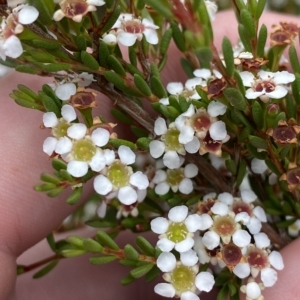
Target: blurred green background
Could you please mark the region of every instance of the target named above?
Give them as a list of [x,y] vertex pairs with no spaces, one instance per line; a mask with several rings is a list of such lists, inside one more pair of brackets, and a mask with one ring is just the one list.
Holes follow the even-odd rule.
[[[267,9],[274,11],[283,12],[292,14],[296,15],[300,15],[300,0],[268,0],[267,3]],[[219,10],[229,8],[231,7],[232,0],[216,0],[214,1],[218,4]]]

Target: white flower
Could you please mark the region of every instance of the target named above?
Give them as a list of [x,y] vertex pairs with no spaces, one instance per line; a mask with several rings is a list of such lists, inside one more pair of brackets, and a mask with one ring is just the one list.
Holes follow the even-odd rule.
[[[300,226],[300,219],[296,219],[294,223],[288,226],[288,231],[289,235],[291,235],[293,237],[297,237],[299,236]],[[295,219],[295,217],[290,216],[286,216],[286,219],[288,220],[292,219]]]
[[295,80],[295,75],[285,71],[279,71],[275,73],[264,71],[262,70],[257,73],[257,78],[250,72],[247,71],[239,72],[245,86],[250,87],[246,92],[246,99],[255,99],[259,97],[263,102],[268,102],[269,98],[274,99],[279,99],[285,97],[288,92],[287,85]]
[[216,4],[214,4],[216,3],[208,0],[205,0],[205,3],[207,11],[211,21],[214,21],[215,20],[215,16],[217,12],[218,8]]
[[175,194],[178,190],[184,194],[190,194],[193,190],[193,183],[190,178],[195,177],[198,173],[198,169],[196,165],[192,164],[188,164],[183,168],[164,171],[162,170],[157,170],[152,181],[152,182],[156,184],[155,191],[158,195],[164,195],[169,192],[170,187]]
[[158,44],[158,37],[156,31],[159,27],[154,24],[152,20],[145,19],[134,18],[132,14],[121,14],[116,22],[113,26],[113,30],[109,34],[115,34],[119,42],[123,45],[128,47],[133,45],[137,40],[141,41],[144,35],[146,39],[149,44]]
[[165,219],[167,218],[160,217],[153,219],[150,224],[153,232],[160,234],[158,244],[157,242],[157,247],[161,249],[162,251],[167,252],[171,251],[174,247],[178,252],[185,252],[189,250],[193,247],[194,243],[193,237],[193,233],[198,230],[201,223],[201,219],[199,215],[196,214],[188,216],[188,208],[185,206],[178,206],[172,208],[169,212],[168,216],[169,220]]
[[[176,296],[182,300],[199,300],[199,297],[197,295],[197,290],[209,292],[212,288],[215,282],[213,275],[209,272],[201,272],[197,274],[199,270],[199,265],[192,263],[198,261],[197,257],[193,250],[191,250],[187,253],[181,253],[181,260],[177,262],[175,256],[171,253],[167,253],[165,252],[161,253],[157,260],[157,264],[158,268],[164,272],[163,277],[165,281],[170,283],[160,283],[156,285],[154,289],[156,293],[162,296],[168,297],[172,297]],[[192,259],[188,258],[188,256],[194,257]]]
[[23,52],[23,48],[21,43],[19,39],[16,35],[20,34],[24,29],[23,25],[27,25],[32,23],[38,18],[39,12],[35,7],[27,5],[20,5],[13,9],[12,13],[5,19],[3,17],[0,29],[0,57],[2,60],[6,60],[6,56],[13,58],[18,58]]
[[150,153],[153,158],[160,158],[164,153],[163,160],[164,165],[170,169],[175,169],[180,167],[181,163],[180,158],[178,154],[185,155],[185,150],[182,144],[179,142],[178,137],[180,132],[176,128],[174,123],[171,123],[167,128],[166,122],[163,118],[159,117],[155,122],[154,131],[157,135],[162,135],[160,140],[154,140],[150,142],[149,147]]
[[85,15],[89,12],[95,11],[97,10],[96,6],[101,6],[105,4],[105,1],[101,0],[55,0],[55,3],[59,3],[60,7],[60,9],[55,12],[53,16],[54,21],[59,21],[63,18],[66,17],[71,19],[75,22],[81,22],[84,15]]
[[68,83],[63,83],[58,85],[55,89],[55,93],[57,97],[61,100],[65,101],[70,99],[71,96],[75,95],[77,90],[76,85],[72,82],[66,82]]
[[264,298],[261,294],[261,292],[264,288],[265,287],[261,284],[256,283],[253,278],[249,278],[247,283],[248,284],[241,286],[240,290],[244,293],[246,294],[247,300],[263,300]]
[[142,191],[146,189],[149,185],[149,181],[146,175],[139,171],[133,173],[132,168],[128,166],[135,162],[136,154],[128,147],[123,145],[119,147],[118,152],[119,159],[115,159],[113,151],[109,150],[103,150],[105,151],[109,151],[108,154],[113,156],[109,160],[109,162],[107,158],[106,160],[108,167],[101,171],[102,174],[95,177],[94,182],[94,188],[97,193],[105,196],[109,199],[117,197],[122,204],[126,205],[130,205],[134,203],[139,200],[139,195],[138,191]]
[[44,141],[43,148],[44,152],[51,156],[54,151],[59,154],[63,154],[67,153],[71,151],[72,145],[71,139],[67,135],[67,131],[69,127],[71,127],[73,121],[77,118],[76,113],[73,107],[69,105],[63,105],[61,111],[62,118],[58,119],[54,113],[50,112],[44,113],[43,118],[43,123],[46,128],[52,128],[52,133],[54,137],[49,137]]

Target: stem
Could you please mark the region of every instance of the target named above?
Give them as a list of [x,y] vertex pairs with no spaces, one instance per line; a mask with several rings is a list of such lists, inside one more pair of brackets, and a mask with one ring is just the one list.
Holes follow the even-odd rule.
[[56,254],[51,256],[36,262],[30,265],[26,266],[22,266],[22,273],[20,275],[31,271],[44,265],[55,260],[60,259],[66,258],[58,254]]

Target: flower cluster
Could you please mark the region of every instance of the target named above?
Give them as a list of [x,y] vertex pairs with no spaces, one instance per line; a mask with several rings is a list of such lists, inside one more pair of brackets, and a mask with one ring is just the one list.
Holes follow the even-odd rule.
[[[186,206],[176,206],[169,211],[168,218],[158,217],[151,221],[151,230],[160,235],[157,246],[162,252],[157,263],[162,272],[168,272],[162,277],[171,284],[160,285],[155,290],[158,294],[171,297],[175,295],[180,296],[184,299],[191,299],[183,297],[183,292],[196,292],[195,284],[199,291],[206,290],[201,285],[199,277],[206,277],[208,292],[212,287],[213,278],[209,280],[210,273],[200,274],[196,275],[199,269],[199,264],[205,264],[209,263],[213,266],[217,264],[221,268],[227,268],[240,279],[248,278],[248,284],[240,289],[247,295],[248,299],[262,299],[261,292],[262,288],[273,286],[277,280],[277,270],[282,270],[284,266],[282,258],[279,252],[270,250],[271,245],[269,239],[265,233],[261,232],[262,223],[267,221],[266,215],[262,207],[258,206],[254,207],[252,203],[257,199],[256,195],[250,190],[241,190],[241,198],[234,197],[230,194],[224,192],[217,197],[215,193],[208,194],[198,203],[195,213],[191,214]],[[179,270],[184,272],[188,282],[178,288],[179,281],[176,280],[176,275]],[[181,260],[177,261],[171,252],[174,248],[180,255]],[[253,278],[258,279],[259,274],[261,283],[254,283]]]

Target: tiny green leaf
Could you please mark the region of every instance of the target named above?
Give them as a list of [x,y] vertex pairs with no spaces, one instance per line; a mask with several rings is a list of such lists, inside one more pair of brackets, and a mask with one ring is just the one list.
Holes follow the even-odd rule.
[[115,241],[106,233],[103,231],[98,231],[96,235],[96,239],[104,246],[108,246],[110,248],[114,250],[119,250],[119,248]]
[[255,23],[250,12],[248,10],[244,9],[242,9],[240,16],[242,24],[244,25],[247,32],[250,38],[255,38],[256,32]]
[[238,168],[238,172],[236,178],[236,187],[239,187],[242,182],[244,178],[245,177],[247,164],[246,164],[245,160],[241,160]]
[[241,110],[242,111],[246,109],[246,101],[244,97],[239,90],[238,90],[234,88],[228,88],[223,91],[224,95],[228,100],[237,110]]
[[173,22],[171,22],[172,35],[175,43],[177,47],[181,52],[185,52],[186,50],[184,37],[182,32],[179,27],[177,23]]
[[143,150],[147,150],[149,149],[149,145],[152,140],[146,137],[141,137],[143,138],[139,138],[136,143],[137,147]]
[[71,205],[72,205],[76,204],[79,200],[82,194],[83,189],[82,185],[81,187],[77,187],[73,190],[71,194],[66,200],[67,203]]
[[171,6],[169,6],[167,1],[148,0],[144,0],[145,3],[149,5],[158,13],[162,16],[168,19],[172,19],[173,17],[173,15],[171,11]]
[[62,250],[61,253],[62,256],[69,258],[80,256],[86,253],[86,251],[85,250],[73,249],[64,249],[66,250]]
[[140,75],[136,74],[134,76],[134,82],[136,86],[143,94],[147,96],[151,96],[152,93],[151,90],[146,82]]
[[130,271],[130,275],[135,278],[139,278],[143,276],[149,272],[154,266],[154,264],[150,263],[143,265],[134,269]]
[[167,53],[170,43],[170,42],[172,38],[172,28],[168,28],[170,29],[167,29],[162,37],[161,41],[160,42],[160,51],[161,55],[165,55]]
[[268,35],[268,31],[266,26],[263,23],[259,31],[257,46],[257,55],[258,57],[263,58],[264,56],[265,47]]
[[103,251],[103,247],[96,241],[90,238],[88,238],[83,241],[83,248],[88,252],[94,253],[98,253]]
[[120,139],[111,139],[110,138],[109,143],[116,148],[118,148],[123,145],[128,147],[132,149],[135,149],[136,148],[134,143],[131,142],[126,140]]
[[102,256],[100,257],[93,257],[89,258],[90,263],[94,265],[99,265],[106,264],[112,262],[118,258],[115,256]]
[[40,278],[47,274],[58,264],[59,260],[55,260],[53,261],[48,264],[43,268],[39,271],[33,275],[33,278],[36,279]]
[[224,37],[223,40],[222,45],[222,49],[226,67],[226,70],[229,77],[232,77],[234,73],[235,67],[234,62],[233,51],[231,43],[227,37]]
[[255,136],[251,136],[253,135],[249,136],[249,142],[255,147],[259,149],[266,149],[267,147],[267,142],[263,139],[259,137]]
[[100,40],[99,45],[99,62],[101,66],[105,68],[109,68],[109,66],[107,60],[110,54],[109,55],[109,50],[107,45],[106,44],[103,40]]
[[124,253],[126,258],[132,260],[137,261],[139,258],[139,254],[131,245],[127,244],[124,248]]
[[138,236],[135,241],[139,249],[145,254],[150,256],[154,256],[155,252],[155,248],[143,237],[142,236]]
[[81,61],[89,68],[93,70],[99,70],[99,65],[97,61],[92,55],[85,51],[81,51]]
[[158,77],[153,76],[150,81],[151,89],[155,95],[159,98],[162,98],[167,97],[167,94],[164,88],[162,83],[161,82]]
[[264,115],[263,110],[259,102],[258,101],[254,101],[252,105],[252,114],[254,121],[259,129],[262,129],[264,126]]
[[113,55],[109,55],[107,59],[108,64],[111,69],[121,76],[125,77],[126,76],[126,72],[119,60]]
[[298,73],[299,75],[300,71],[300,68],[299,61],[297,53],[297,51],[294,45],[291,45],[289,49],[289,55],[290,63],[294,72],[294,73]]

